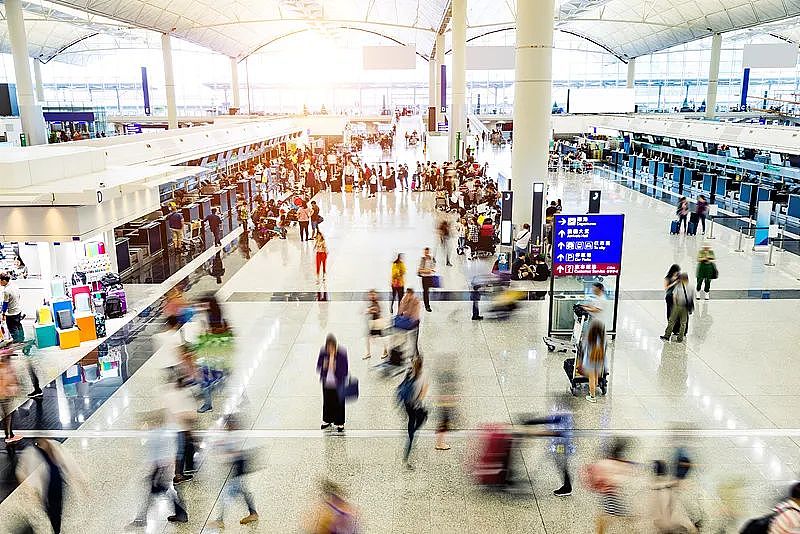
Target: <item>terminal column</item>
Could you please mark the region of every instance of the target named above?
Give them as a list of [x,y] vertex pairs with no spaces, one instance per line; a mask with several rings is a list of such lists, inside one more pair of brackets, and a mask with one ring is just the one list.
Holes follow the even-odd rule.
[[451,160],[464,157],[458,144],[460,139],[462,145],[466,137],[466,105],[465,101],[466,85],[466,42],[467,0],[452,0],[452,38],[453,46],[452,69],[452,98],[451,117],[449,126],[450,148]]
[[162,34],[162,50],[165,81],[166,100],[167,106],[168,129],[178,129],[174,74],[172,56],[171,43],[169,34]]
[[[547,166],[551,128],[552,99],[551,95],[553,40],[554,0],[542,0],[538,2],[517,2],[517,10],[514,105],[513,114],[512,186],[514,194],[512,221],[519,228],[524,223],[532,223],[533,182],[547,182]],[[542,228],[531,228],[531,235],[535,238],[541,235]],[[540,220],[545,219],[542,212]]]
[[240,91],[238,67],[238,63],[235,57],[231,57],[231,79],[232,101],[232,106],[238,110],[240,109],[241,102],[240,101]]
[[442,66],[445,65],[445,40],[443,34],[437,34],[436,38],[435,63],[436,75],[435,79],[436,102],[437,111],[436,113],[437,123],[445,123],[445,114],[442,110],[442,108],[447,106],[446,94],[442,97],[442,79],[441,74]]
[[722,37],[721,33],[715,33],[712,38],[711,58],[710,61],[707,92],[705,118],[710,119],[715,118],[717,95]]
[[627,81],[626,88],[635,88],[635,72],[636,58],[630,58],[627,67]]
[[36,99],[40,104],[45,101],[44,95],[44,91],[41,70],[41,62],[37,59],[33,58],[33,64],[34,78]]
[[[437,110],[436,93],[438,68],[435,59],[435,52],[432,51],[432,53],[429,58],[428,64],[429,70],[429,82],[428,86],[429,92],[429,99],[428,108],[434,108],[433,119],[433,124],[428,124],[428,131],[436,131],[436,123]],[[429,113],[425,113],[424,116],[429,117]]]
[[26,31],[24,23],[23,13],[20,0],[5,0],[5,6],[6,18],[14,65],[17,99],[22,127],[29,145],[46,144],[46,130],[41,107],[36,101],[30,71]]

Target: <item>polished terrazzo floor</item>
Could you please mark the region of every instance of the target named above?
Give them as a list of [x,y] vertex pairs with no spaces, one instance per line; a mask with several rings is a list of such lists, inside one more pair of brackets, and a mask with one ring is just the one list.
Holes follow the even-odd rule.
[[[647,508],[647,461],[667,456],[670,445],[687,444],[699,465],[692,482],[713,523],[719,506],[716,489],[723,482],[740,482],[743,488],[734,503],[740,519],[764,511],[782,487],[800,473],[800,398],[797,394],[800,377],[792,370],[800,335],[796,324],[800,303],[789,293],[782,299],[751,298],[770,291],[798,289],[799,258],[782,252],[775,267],[766,267],[764,254],[734,252],[736,235],[720,227],[713,242],[721,275],[712,288],[712,301],[700,301],[685,344],[663,344],[658,338],[664,327],[664,304],[659,291],[666,268],[675,261],[692,273],[696,251],[704,237],[668,236],[672,207],[624,187],[591,176],[553,175],[550,197],[563,199],[566,212],[585,213],[588,189],[603,189],[603,212],[627,214],[623,271],[617,338],[613,345],[610,393],[596,404],[568,396],[561,355],[548,353],[541,339],[547,328],[547,301],[527,301],[509,322],[470,322],[467,297],[433,302],[434,311],[423,317],[420,342],[436,395],[440,370],[455,370],[461,397],[451,451],[434,451],[433,422],[427,424],[413,456],[416,469],[408,472],[402,462],[403,415],[394,404],[395,379],[385,379],[363,355],[365,326],[363,292],[371,288],[387,290],[390,260],[401,251],[413,267],[423,247],[434,243],[434,198],[429,194],[395,192],[368,199],[360,196],[322,193],[318,197],[329,245],[328,278],[324,286],[315,284],[313,244],[299,242],[294,229],[287,240],[270,242],[223,283],[219,293],[238,336],[237,369],[216,401],[216,411],[200,416],[201,428],[216,429],[222,410],[239,406],[262,469],[248,477],[262,520],[245,528],[237,524],[246,511],[242,502],[228,510],[226,532],[297,532],[316,499],[316,483],[323,475],[342,483],[360,515],[362,532],[592,532],[597,499],[578,483],[580,466],[596,457],[606,435],[616,433],[636,436],[632,458],[642,464],[629,489],[640,513]],[[70,495],[63,532],[85,534],[119,532],[132,520],[145,489],[146,459],[143,430],[150,409],[159,406],[162,361],[156,352],[64,442],[86,475],[87,490]],[[585,430],[572,463],[576,487],[573,496],[561,500],[550,493],[560,483],[544,440],[527,440],[520,450],[522,476],[529,481],[530,495],[489,494],[472,484],[463,467],[476,448],[471,431],[489,422],[515,422],[520,414],[546,412],[558,407],[572,409],[577,427]],[[349,406],[345,436],[323,436],[319,431],[321,399],[314,368],[317,353],[328,331],[349,349],[351,372],[361,380],[361,399]],[[153,508],[146,532],[215,532],[205,524],[215,516],[227,470],[214,453],[204,455],[196,479],[177,488],[189,506],[189,524],[166,524],[167,506]],[[0,532],[8,532],[21,514],[43,525],[44,516],[26,503],[30,496],[23,485],[0,504]],[[440,266],[444,289],[460,295],[473,268],[460,256],[453,267]],[[692,430],[687,438],[670,437],[667,430],[677,423]],[[620,528],[619,532],[647,532],[645,521]],[[754,290],[747,299],[734,290]],[[508,154],[493,155],[501,166]]]

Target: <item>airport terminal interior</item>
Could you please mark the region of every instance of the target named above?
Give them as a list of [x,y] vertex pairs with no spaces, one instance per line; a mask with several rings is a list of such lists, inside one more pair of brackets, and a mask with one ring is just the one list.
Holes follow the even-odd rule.
[[800,0],[123,0],[1,0],[0,5],[0,412],[0,533],[528,533],[800,533]]

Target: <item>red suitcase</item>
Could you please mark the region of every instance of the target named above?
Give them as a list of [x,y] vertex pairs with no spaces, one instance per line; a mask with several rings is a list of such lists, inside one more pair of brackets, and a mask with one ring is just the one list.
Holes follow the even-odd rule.
[[473,468],[473,476],[478,484],[495,486],[507,484],[509,461],[512,448],[513,436],[506,425],[488,425],[482,428],[481,437],[480,454]]

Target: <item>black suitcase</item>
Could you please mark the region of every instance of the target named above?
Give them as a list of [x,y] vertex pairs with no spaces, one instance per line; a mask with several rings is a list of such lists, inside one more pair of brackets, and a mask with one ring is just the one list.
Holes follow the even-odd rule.
[[[571,388],[570,386],[571,393],[576,397],[579,393],[583,384],[588,384],[588,378],[582,375],[574,376],[575,372],[575,358],[569,358],[564,361],[563,368],[570,381]],[[598,387],[603,395],[606,395],[607,385],[607,379],[608,373],[604,372],[602,377],[599,378],[598,383]]]
[[699,215],[696,213],[691,213],[689,218],[689,222],[695,224],[695,226],[698,224],[699,220]]

